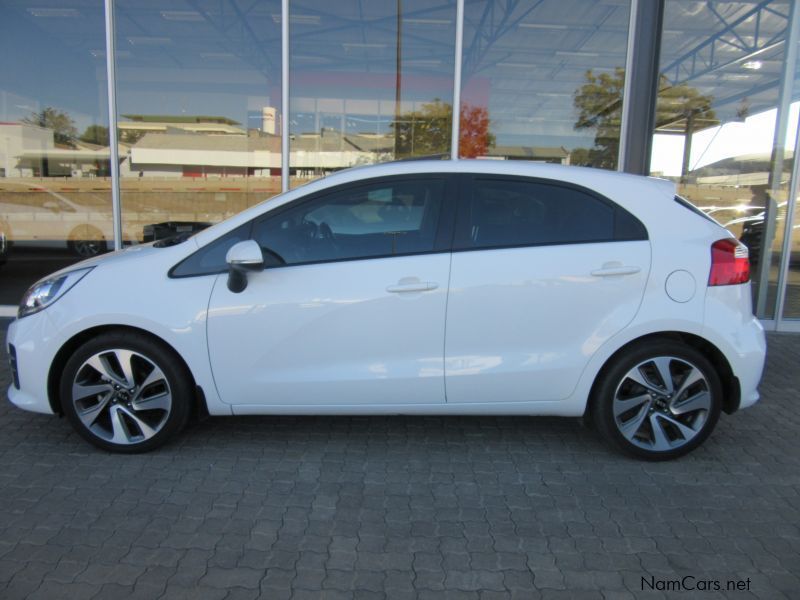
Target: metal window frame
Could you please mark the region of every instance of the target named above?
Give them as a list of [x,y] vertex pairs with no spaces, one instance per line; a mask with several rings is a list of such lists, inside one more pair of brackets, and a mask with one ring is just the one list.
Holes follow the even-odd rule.
[[[780,179],[785,151],[785,142],[788,132],[790,106],[792,101],[797,61],[797,47],[800,42],[800,8],[793,2],[790,9],[789,30],[786,37],[785,60],[780,85],[780,94],[773,151],[773,171],[770,177],[773,194],[780,186]],[[777,295],[774,308],[774,320],[778,331],[789,325],[783,314],[785,306],[788,274],[791,258],[791,248],[797,195],[800,176],[800,162],[795,159],[788,184],[787,203],[777,282]],[[758,302],[759,314],[766,305],[768,293],[768,268],[764,268],[761,277]],[[769,265],[773,245],[762,242],[762,265]],[[794,155],[796,158],[800,149],[800,135],[797,135],[795,140]],[[775,230],[775,222],[764,228],[766,238],[770,229]],[[800,120],[796,131],[800,134]]]
[[459,160],[459,155],[461,103],[462,70],[463,58],[463,38],[464,16],[464,0],[457,0],[456,5],[455,59],[454,64],[453,96],[450,156],[451,160]]
[[289,100],[289,70],[290,66],[289,57],[289,0],[281,0],[281,127],[281,188],[283,193],[289,191],[290,169],[289,125],[290,121]]
[[619,171],[648,176],[656,114],[656,103],[658,91],[660,50],[662,35],[665,0],[631,0],[625,75],[623,90],[618,166]]
[[109,120],[109,140],[112,206],[113,234],[114,238],[113,242],[115,251],[121,249],[123,240],[122,231],[119,160],[118,125],[116,95],[116,69],[114,0],[104,0],[107,92]]
[[[776,323],[776,329],[780,331],[800,331],[800,319],[787,319],[784,315],[787,291],[787,283],[791,259],[791,249],[794,232],[794,224],[796,220],[796,207],[798,195],[800,191],[800,161],[794,160],[787,196],[787,208],[785,217],[784,234],[781,249],[781,256],[777,284],[777,296],[774,316]],[[794,156],[796,157],[800,151],[800,119],[798,119],[797,132],[795,140]]]
[[639,0],[630,0],[630,8],[625,70],[625,78],[623,89],[620,123],[620,137],[618,149],[617,166],[617,170],[624,172],[626,163],[628,145],[627,140],[630,129],[630,112],[631,100],[633,93],[633,88],[632,77],[627,76],[633,72],[633,67],[635,52],[634,36],[633,32],[637,29],[636,25],[638,13]]

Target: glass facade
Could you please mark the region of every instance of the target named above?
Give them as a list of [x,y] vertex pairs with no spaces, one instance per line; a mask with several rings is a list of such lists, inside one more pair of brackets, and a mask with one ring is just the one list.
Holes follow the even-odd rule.
[[613,169],[617,168],[630,6],[630,2],[585,2],[581,0],[550,0],[501,4],[491,0],[467,0],[465,4],[460,137],[460,156],[466,158],[487,157],[530,160]]
[[754,300],[760,317],[773,318],[779,269],[783,221],[776,216],[786,211],[799,104],[791,102],[791,82],[784,88],[791,5],[790,1],[711,3],[703,10],[696,3],[679,0],[666,1],[661,49],[659,88],[650,173],[677,181],[679,193],[731,230],[750,248]]
[[0,52],[4,58],[0,76],[0,305],[17,304],[26,288],[36,280],[75,261],[113,248],[113,230],[106,93],[105,30],[102,0],[67,0],[59,3],[36,4],[20,1],[4,2],[0,8]]
[[148,241],[222,220],[280,191],[280,166],[281,63],[280,0],[245,2],[241,0],[205,1],[188,3],[183,0],[115,0],[117,123],[121,151],[120,166],[123,238],[135,241]]
[[455,0],[418,0],[363,2],[352,0],[337,2],[334,8],[326,0],[294,0],[290,6],[290,170],[296,184],[345,167],[420,156],[450,153],[456,8]]
[[[83,257],[207,226],[277,193],[344,167],[423,156],[525,160],[618,169],[621,162],[620,135],[630,123],[624,103],[630,44],[638,32],[630,30],[641,0],[523,0],[515,3],[480,0],[346,0],[335,5],[317,0],[70,0],[38,4],[9,0],[0,9],[0,47],[7,58],[0,77],[0,306],[16,304],[25,288],[38,278]],[[751,248],[755,312],[783,328],[800,330],[800,238],[794,218],[799,177],[795,163],[800,95],[798,10],[790,0],[722,1],[664,0],[663,24],[647,32],[660,39],[660,62],[645,69],[658,88],[652,135],[641,129],[651,146],[650,174],[675,180],[680,194],[722,223]],[[112,192],[119,190],[120,238],[115,240]],[[111,155],[119,153],[119,177],[111,178]],[[106,9],[113,11],[114,31],[105,30]],[[111,127],[118,136],[117,153],[110,148]],[[116,110],[108,108],[109,91],[116,92]],[[115,57],[106,56],[107,42],[115,43]]]

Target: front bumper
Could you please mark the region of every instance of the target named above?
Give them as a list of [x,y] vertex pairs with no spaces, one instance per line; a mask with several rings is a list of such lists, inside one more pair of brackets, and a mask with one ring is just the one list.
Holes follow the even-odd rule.
[[8,330],[6,342],[6,351],[13,345],[15,357],[17,378],[8,389],[8,398],[15,405],[25,410],[47,414],[53,414],[48,397],[48,382],[49,368],[59,346],[53,336],[54,329],[45,311],[12,322]]

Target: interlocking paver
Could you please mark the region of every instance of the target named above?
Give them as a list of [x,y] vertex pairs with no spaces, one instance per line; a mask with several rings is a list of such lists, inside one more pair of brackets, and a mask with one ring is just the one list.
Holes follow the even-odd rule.
[[[642,577],[751,580],[750,591],[707,593],[704,598],[800,598],[800,412],[800,336],[770,335],[768,364],[759,405],[732,418],[723,417],[714,436],[692,455],[672,463],[642,463],[614,454],[574,420],[534,418],[288,417],[218,418],[192,425],[178,441],[153,454],[120,457],[90,449],[60,419],[27,413],[0,402],[0,598],[165,598],[232,600],[322,598],[456,599],[545,598],[629,599],[642,595]],[[0,384],[4,391],[10,380],[3,353]],[[645,598],[672,597],[665,591],[647,591]]]

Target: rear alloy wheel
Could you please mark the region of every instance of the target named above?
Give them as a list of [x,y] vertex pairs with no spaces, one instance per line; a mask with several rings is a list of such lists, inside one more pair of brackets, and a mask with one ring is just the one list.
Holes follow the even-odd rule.
[[702,443],[712,431],[719,417],[721,405],[721,385],[713,367],[704,356],[692,348],[677,342],[664,341],[634,348],[614,362],[601,381],[593,402],[593,413],[598,428],[608,440],[624,451],[638,457],[653,460],[666,460],[684,455]]
[[148,338],[134,333],[110,333],[83,344],[65,366],[60,390],[63,410],[77,432],[94,445],[110,451],[129,453],[146,451],[161,445],[186,425],[191,398],[187,375],[179,360],[170,351]]

